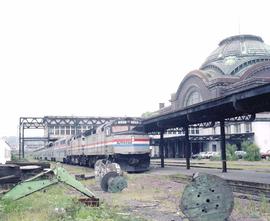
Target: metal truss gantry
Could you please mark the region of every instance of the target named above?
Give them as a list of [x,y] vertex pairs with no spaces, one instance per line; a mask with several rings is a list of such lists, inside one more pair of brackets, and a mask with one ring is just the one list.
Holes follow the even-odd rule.
[[25,141],[29,142],[34,141],[43,141],[45,145],[45,143],[55,140],[55,137],[54,139],[50,138],[50,133],[48,132],[47,136],[39,137],[25,137],[25,130],[28,129],[36,130],[39,129],[45,130],[56,126],[71,126],[75,128],[75,134],[73,135],[78,135],[78,131],[77,128],[81,126],[87,126],[93,128],[110,121],[118,118],[114,117],[80,117],[52,116],[46,116],[44,117],[20,117],[19,122],[19,157],[25,158],[24,157],[24,153]]

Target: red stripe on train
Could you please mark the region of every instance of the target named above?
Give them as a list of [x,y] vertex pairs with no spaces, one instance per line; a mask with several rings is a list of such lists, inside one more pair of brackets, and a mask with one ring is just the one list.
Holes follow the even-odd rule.
[[134,139],[134,141],[150,141],[150,139]]

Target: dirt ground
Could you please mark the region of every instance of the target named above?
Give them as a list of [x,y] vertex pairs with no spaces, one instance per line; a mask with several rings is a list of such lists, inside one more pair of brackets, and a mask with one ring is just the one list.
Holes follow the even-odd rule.
[[[179,208],[180,201],[182,193],[186,184],[177,181],[177,179],[172,179],[172,174],[169,175],[161,171],[153,170],[146,173],[125,174],[128,181],[128,188],[124,189],[121,193],[104,193],[94,179],[82,181],[88,188],[95,192],[102,202],[104,202],[111,206],[118,208],[123,215],[131,215],[141,220],[154,221],[185,221],[187,220]],[[270,208],[269,199],[262,198],[262,201],[255,201],[247,199],[241,199],[235,196],[234,205],[234,209],[229,220],[232,221],[270,221]],[[92,173],[91,169],[88,168],[83,170],[86,172]]]
[[179,183],[173,182],[169,180],[165,177],[158,177],[153,175],[139,174],[132,174],[128,176],[128,187],[120,193],[113,194],[101,192],[99,185],[95,185],[94,190],[99,196],[103,200],[107,203],[114,206],[119,207],[125,213],[134,215],[134,217],[138,217],[143,218],[146,220],[165,221],[175,221],[182,220],[179,216],[180,212],[179,207],[179,197],[184,186],[184,185]]

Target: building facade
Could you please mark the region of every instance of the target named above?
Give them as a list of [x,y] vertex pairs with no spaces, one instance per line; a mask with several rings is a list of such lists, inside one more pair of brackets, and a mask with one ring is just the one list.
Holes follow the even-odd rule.
[[81,134],[88,130],[95,128],[100,125],[110,121],[114,119],[116,119],[116,117],[95,117],[69,116],[46,116],[42,118],[42,124],[44,128],[44,135],[45,137],[49,137],[50,140],[54,140],[58,139],[72,135],[72,136]]
[[5,164],[6,162],[11,160],[11,149],[7,142],[2,139],[0,139],[0,164]]
[[[270,82],[270,47],[264,43],[261,37],[252,35],[237,35],[225,39],[220,42],[216,50],[211,53],[199,69],[192,71],[186,75],[175,92],[171,96],[170,105],[166,107],[161,104],[159,109],[150,116],[167,113],[187,108],[195,104],[226,96],[242,90],[262,85]],[[262,152],[270,149],[270,141],[268,133],[270,126],[270,113],[263,113],[257,114],[255,120],[228,122],[226,124],[226,141],[232,144],[236,144],[238,149],[241,150],[241,142],[248,140],[257,144],[260,148]],[[220,129],[217,122],[212,128],[197,128],[194,126],[190,126],[190,135],[192,151],[193,154],[203,151],[220,151]],[[183,134],[181,131],[174,135],[168,134],[165,135],[165,157],[182,157],[184,153]],[[152,143],[154,147],[158,141],[158,136],[153,136]],[[158,149],[153,147],[153,155],[157,155]],[[241,108],[235,100],[234,105]]]

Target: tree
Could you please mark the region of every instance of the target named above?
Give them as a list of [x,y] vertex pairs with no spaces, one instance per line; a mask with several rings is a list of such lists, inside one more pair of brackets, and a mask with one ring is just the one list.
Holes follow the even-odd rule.
[[246,152],[247,152],[246,156],[243,158],[249,161],[257,161],[261,160],[260,151],[259,147],[255,144],[254,143],[250,143],[246,148]]

